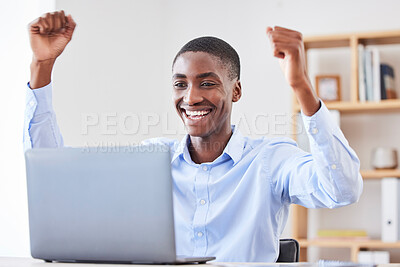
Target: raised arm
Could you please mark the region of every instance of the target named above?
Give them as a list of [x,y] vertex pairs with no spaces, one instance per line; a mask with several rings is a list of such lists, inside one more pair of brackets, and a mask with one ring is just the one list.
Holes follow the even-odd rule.
[[284,160],[275,166],[270,166],[272,183],[275,187],[276,194],[288,202],[302,205],[308,207],[338,207],[352,203],[358,200],[362,191],[362,179],[359,173],[360,165],[359,159],[354,151],[349,145],[343,134],[335,122],[331,119],[329,111],[316,95],[311,85],[306,69],[305,51],[301,33],[281,27],[267,27],[267,33],[273,49],[273,55],[279,59],[279,63],[287,81],[293,90],[301,106],[306,130],[310,141],[311,155],[296,148],[292,145],[287,145],[282,148],[280,153],[286,153],[282,156]]
[[59,12],[48,13],[30,23],[28,27],[30,42],[33,53],[31,68],[31,77],[28,88],[26,90],[26,105],[23,140],[24,140],[24,150],[34,147],[58,147],[63,146],[63,140],[58,126],[56,121],[56,117],[52,105],[52,92],[51,77],[54,64],[57,58],[63,51],[71,39],[76,25],[71,16],[65,16],[64,11]]

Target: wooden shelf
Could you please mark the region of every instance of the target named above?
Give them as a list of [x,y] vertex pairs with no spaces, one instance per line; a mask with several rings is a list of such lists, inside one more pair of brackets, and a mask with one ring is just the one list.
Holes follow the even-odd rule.
[[[400,99],[393,99],[389,100],[382,100],[378,102],[339,102],[341,101],[335,102],[331,102],[325,103],[329,110],[337,110],[343,113],[349,114],[350,113],[368,113],[387,112],[400,111]],[[295,108],[296,112],[300,112],[300,106],[296,103]]]
[[374,45],[395,44],[399,44],[400,42],[400,31],[398,30],[394,30],[392,31],[375,32],[369,33],[362,33],[357,35],[357,37],[359,41],[359,43],[366,45]]
[[389,169],[387,170],[364,170],[360,172],[363,179],[380,179],[386,177],[399,177],[400,179],[400,169]]
[[392,30],[394,31],[373,32],[357,33],[341,34],[333,35],[311,36],[307,36],[303,38],[305,47],[305,49],[320,48],[351,47],[351,40],[355,40],[357,44],[371,45],[394,44],[400,44],[400,30]]
[[351,261],[356,262],[358,261],[358,254],[361,249],[381,249],[396,248],[400,248],[400,242],[395,242],[391,243],[387,242],[383,242],[379,240],[365,240],[361,241],[349,240],[315,240],[299,239],[298,242],[303,251],[308,247],[314,247],[337,248],[346,248],[350,249],[351,257]]
[[304,44],[306,50],[314,48],[326,48],[345,47],[349,47],[350,45],[350,40],[351,36],[347,34],[343,34],[345,35],[325,36],[308,36],[303,38]]
[[319,247],[342,248],[351,248],[355,247],[360,248],[400,248],[400,242],[395,242],[391,243],[387,242],[383,242],[379,240],[368,240],[362,241],[346,240],[313,240],[301,239],[297,241],[299,241],[300,247],[307,247],[314,246]]

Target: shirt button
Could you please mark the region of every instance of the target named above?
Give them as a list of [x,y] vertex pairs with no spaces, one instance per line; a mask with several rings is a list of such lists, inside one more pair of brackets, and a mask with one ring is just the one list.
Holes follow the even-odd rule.
[[318,133],[318,129],[317,128],[313,128],[312,130],[312,134],[317,134]]
[[33,104],[35,104],[33,100],[29,102],[29,104],[31,107],[35,105]]
[[336,169],[338,167],[334,164],[332,164],[331,167],[332,169]]
[[205,171],[207,171],[208,167],[207,169],[207,166],[203,166],[202,169]]
[[202,237],[203,235],[203,233],[202,232],[198,232],[197,235],[198,237]]
[[200,204],[202,205],[206,204],[206,202],[203,198],[201,201],[200,199]]

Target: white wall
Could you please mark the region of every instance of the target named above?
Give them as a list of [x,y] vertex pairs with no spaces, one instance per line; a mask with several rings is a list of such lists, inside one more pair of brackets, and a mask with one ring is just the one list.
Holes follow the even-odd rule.
[[[111,132],[115,130],[118,134],[105,134],[104,124],[102,120],[109,116],[109,121],[116,121],[127,113],[143,116],[150,121],[165,111],[164,102],[169,102],[169,84],[163,84],[160,78],[163,64],[162,35],[162,1],[156,0],[149,1],[57,1],[57,8],[72,14],[77,23],[77,27],[71,42],[55,66],[54,77],[54,101],[60,123],[61,129],[68,145],[101,145],[124,144],[139,141],[150,136],[160,135],[159,129],[143,125],[138,134],[123,134],[119,128],[126,125],[120,124],[108,128]],[[92,120],[99,118],[99,127],[89,127],[87,135],[81,133],[87,129],[81,125],[81,120],[87,116]],[[127,131],[134,128],[127,125]]]
[[[265,134],[271,136],[289,135],[291,127],[288,120],[291,110],[291,93],[279,68],[277,60],[272,57],[265,31],[267,25],[277,25],[297,29],[305,35],[400,29],[398,14],[400,3],[394,0],[373,1],[272,0],[268,1],[212,0],[197,1],[191,0],[138,0],[134,1],[124,0],[113,1],[97,0],[56,0],[56,7],[72,14],[78,24],[73,40],[55,66],[54,81],[54,104],[66,144],[70,146],[127,144],[135,143],[145,138],[156,136],[181,137],[184,132],[173,108],[171,97],[171,62],[178,49],[189,40],[202,35],[213,35],[224,39],[236,48],[241,57],[243,97],[234,107],[233,121],[238,122],[244,134],[254,136]],[[397,115],[385,115],[372,119],[382,127],[366,127],[363,121],[369,121],[370,117],[342,117],[342,127],[350,142],[359,153],[363,166],[368,166],[370,147],[390,139],[381,137],[389,132],[393,135],[390,144],[400,148],[398,135],[400,128]],[[366,181],[366,192],[361,203],[349,208],[335,211],[320,211],[312,215],[319,222],[321,227],[334,226],[347,214],[359,214],[349,217],[344,226],[356,227],[360,219],[367,220],[378,215],[380,209],[369,210],[379,198],[379,183]],[[123,130],[133,130],[135,121],[129,121],[125,126],[118,121],[128,113],[131,117],[139,116],[140,126],[136,134],[124,134]],[[88,134],[84,134],[86,123],[81,121],[89,116],[93,119],[99,118],[99,123],[88,128]],[[265,121],[269,128],[263,128],[255,123],[258,115],[269,115]],[[379,223],[374,221],[369,225],[365,225],[375,237],[379,230]],[[105,129],[105,117],[116,124]],[[25,207],[21,204],[18,211],[23,217]],[[10,192],[17,192],[22,188],[17,186]],[[27,69],[29,59],[27,55],[24,63]],[[22,115],[21,106],[15,114]],[[360,124],[356,131],[350,126]],[[26,239],[26,229],[21,235]],[[330,256],[322,251],[322,257]],[[372,142],[369,137],[371,133],[374,137]],[[291,235],[288,229],[284,235]]]
[[29,65],[31,58],[27,30],[27,24],[35,18],[48,10],[53,10],[55,6],[54,0],[24,0],[6,1],[2,0],[0,6],[0,82],[0,90],[1,94],[0,105],[1,122],[0,127],[0,172],[0,256],[29,256],[27,197],[22,142],[23,119],[25,99],[25,92],[26,84],[29,80]]

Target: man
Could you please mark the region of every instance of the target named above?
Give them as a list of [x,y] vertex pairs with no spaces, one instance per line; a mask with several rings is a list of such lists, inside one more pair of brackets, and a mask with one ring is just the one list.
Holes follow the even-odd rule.
[[[312,155],[301,150],[288,138],[270,138],[251,139],[243,136],[231,123],[232,104],[241,98],[240,65],[238,54],[229,44],[215,37],[203,37],[192,40],[179,51],[173,63],[172,83],[175,107],[188,132],[187,136],[181,141],[158,138],[145,141],[167,144],[171,148],[174,204],[177,251],[179,255],[216,256],[218,261],[246,261],[271,262],[277,259],[279,247],[279,238],[287,220],[289,205],[295,203],[309,208],[326,207],[332,208],[347,205],[357,201],[362,191],[362,180],[359,174],[359,160],[339,129],[332,120],[326,107],[315,95],[306,72],[304,49],[301,33],[280,27],[268,28],[267,33],[275,55],[280,61],[282,69],[301,106],[306,127],[310,140]],[[75,26],[73,19],[62,11],[47,14],[31,23],[29,29],[33,57],[28,95],[25,131],[25,147],[61,147],[63,143],[51,104],[51,73],[54,62],[71,39]]]

